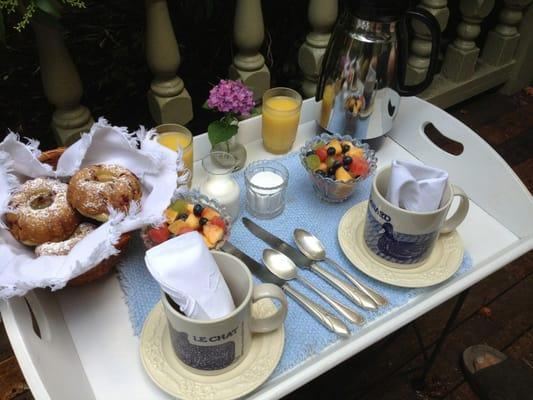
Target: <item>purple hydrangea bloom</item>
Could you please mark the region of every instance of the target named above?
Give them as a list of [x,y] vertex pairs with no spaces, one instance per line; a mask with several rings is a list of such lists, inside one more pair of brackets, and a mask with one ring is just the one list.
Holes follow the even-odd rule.
[[210,108],[226,113],[230,112],[244,116],[248,116],[255,105],[253,98],[253,92],[249,89],[240,81],[226,80],[221,80],[218,85],[214,86],[210,91],[209,97],[207,103]]

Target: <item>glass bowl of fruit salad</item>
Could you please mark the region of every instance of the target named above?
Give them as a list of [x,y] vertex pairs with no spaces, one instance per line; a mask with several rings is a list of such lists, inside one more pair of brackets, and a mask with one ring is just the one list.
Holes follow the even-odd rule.
[[228,239],[231,227],[231,217],[224,207],[215,200],[208,197],[196,191],[187,191],[185,192],[176,192],[172,198],[171,202],[165,211],[164,216],[165,220],[161,225],[157,226],[146,227],[142,231],[141,235],[146,248],[148,249],[179,235],[196,230],[200,233],[209,249],[219,249],[225,242]]
[[353,194],[359,181],[363,180],[374,172],[377,166],[377,159],[373,150],[369,146],[349,136],[333,135],[324,133],[307,141],[300,151],[299,156],[302,164],[307,171],[312,181],[314,190],[321,199],[328,202],[342,202]]

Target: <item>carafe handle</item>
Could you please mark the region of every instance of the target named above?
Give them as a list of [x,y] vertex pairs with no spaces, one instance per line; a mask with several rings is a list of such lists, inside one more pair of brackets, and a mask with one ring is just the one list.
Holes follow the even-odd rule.
[[[416,8],[408,11],[399,23],[399,40],[398,44],[399,54],[397,69],[398,77],[398,93],[403,96],[412,96],[418,94],[427,88],[432,82],[437,66],[441,32],[439,24],[435,17],[425,9],[420,8]],[[431,47],[430,60],[426,76],[422,82],[414,85],[406,85],[405,82],[407,66],[408,52],[408,46],[407,23],[409,19],[416,19],[428,27],[431,35]]]

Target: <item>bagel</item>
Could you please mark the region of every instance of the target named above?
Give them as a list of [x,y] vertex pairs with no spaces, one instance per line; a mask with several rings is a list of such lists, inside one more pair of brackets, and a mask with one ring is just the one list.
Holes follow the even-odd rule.
[[109,215],[109,207],[123,212],[127,212],[132,201],[140,201],[142,194],[142,189],[138,178],[130,171],[122,167],[115,165],[93,165],[81,169],[72,177],[68,186],[67,198],[71,205],[81,214],[89,218],[102,222],[108,221]]
[[79,224],[79,216],[67,200],[67,193],[68,185],[57,180],[48,178],[38,178],[26,181],[17,191],[12,194],[8,204],[9,211],[5,214],[6,225],[14,237],[24,244],[33,246],[48,242],[57,242],[62,241],[70,237]]
[[71,236],[67,239],[63,241],[59,242],[48,242],[38,245],[35,249],[35,254],[38,256],[54,256],[67,255],[74,246],[86,236],[96,228],[96,226],[90,223],[81,223],[75,230]]

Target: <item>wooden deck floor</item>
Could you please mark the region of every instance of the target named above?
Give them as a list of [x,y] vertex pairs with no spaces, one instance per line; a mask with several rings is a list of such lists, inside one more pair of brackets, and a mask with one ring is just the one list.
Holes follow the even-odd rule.
[[[468,400],[477,398],[465,382],[460,367],[459,358],[464,348],[473,344],[486,343],[513,357],[522,358],[533,367],[533,252],[529,252],[479,283],[472,288],[435,364],[429,374],[426,389],[416,391],[409,381],[418,375],[409,372],[423,361],[425,352],[430,352],[454,304],[453,298],[415,321],[418,338],[412,325],[405,327],[393,338],[387,338],[321,376],[285,398],[287,400],[304,399],[308,400],[323,399],[384,399],[441,399]],[[533,193],[533,97],[523,92],[510,98],[494,92],[482,95],[452,108],[448,111],[478,133],[504,158],[526,185]],[[3,327],[0,322],[0,400],[20,400],[33,398],[19,369]]]

